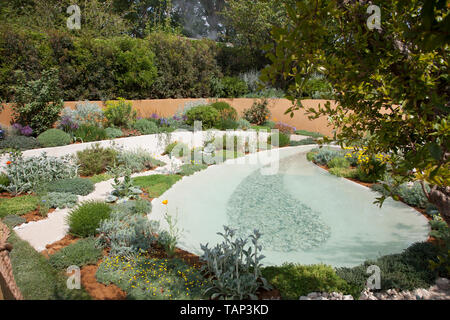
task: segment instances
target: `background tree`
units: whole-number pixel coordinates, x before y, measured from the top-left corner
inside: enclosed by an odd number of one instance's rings
[[[367,26],[369,1],[343,0],[305,0],[286,7],[288,23],[273,29],[272,35],[276,43],[269,54],[272,64],[265,70],[263,79],[276,81],[279,74],[294,81],[290,88],[293,93],[290,97],[295,103],[287,112],[293,116],[295,110],[305,109],[295,97],[300,97],[308,77],[315,72],[323,73],[336,91],[335,98],[337,106],[333,107],[328,103],[317,110],[311,109],[305,110],[312,118],[328,116],[335,128],[339,128],[334,137],[341,145],[357,145],[364,136],[368,154],[387,153],[391,155],[390,173],[406,180],[420,180],[429,201],[436,205],[446,222],[450,225],[450,167],[449,163],[450,135],[449,97],[450,91],[448,75],[449,49],[449,1],[442,0],[408,1],[391,0],[380,2],[381,12],[381,29],[369,30]],[[425,182],[430,184],[430,192],[425,187]]]

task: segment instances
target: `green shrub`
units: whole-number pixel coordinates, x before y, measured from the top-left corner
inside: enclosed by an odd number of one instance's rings
[[[146,216],[134,214],[131,215],[126,212],[114,211],[109,219],[102,221],[98,230],[100,234],[97,243],[99,246],[111,248],[110,254],[113,255],[127,256],[139,253],[140,250],[149,250],[156,242],[156,235],[158,232],[157,225],[149,220]]]
[[[222,119],[226,119],[237,120],[237,116],[238,116],[236,109],[229,105],[228,103],[224,102],[216,102],[211,104],[212,107],[219,111],[220,115]]]
[[[22,215],[33,211],[37,209],[39,204],[39,198],[35,196],[31,195],[26,195],[18,197],[10,198],[6,198],[0,199],[0,218],[6,217],[8,215]]]
[[[308,152],[306,156],[307,160],[312,162],[313,161],[315,156],[317,153],[318,152]]]
[[[248,87],[246,83],[238,77],[225,77],[221,79],[222,93],[221,97],[228,98],[235,98],[243,96],[248,93]]]
[[[108,139],[115,139],[123,136],[123,131],[119,128],[117,128],[109,127],[105,129],[105,132]]]
[[[89,194],[94,191],[94,185],[89,179],[77,178],[68,178],[70,179],[65,179],[54,181],[43,186],[42,189],[48,192],[71,193],[77,195],[85,196]]]
[[[8,215],[3,218],[2,221],[4,224],[11,228],[13,228],[24,223],[26,223],[27,220],[24,218],[20,216],[12,214],[13,215]]]
[[[117,99],[119,100],[113,101],[107,101],[104,110],[104,114],[108,122],[108,126],[121,127],[128,127],[135,122],[137,114],[136,110],[133,109],[131,102],[127,101],[122,98]]]
[[[132,179],[134,184],[145,190],[151,198],[157,198],[163,194],[166,191],[174,184],[182,178],[178,175],[151,175],[149,176],[137,177]]]
[[[347,168],[351,165],[350,164],[344,157],[336,157],[332,159],[327,163],[327,164],[329,168]]]
[[[220,113],[214,108],[210,106],[199,106],[189,109],[186,114],[187,118],[186,123],[193,126],[195,121],[202,121],[202,129],[208,129],[219,126],[220,117]]]
[[[80,166],[79,169],[80,174],[84,176],[92,176],[92,175],[104,173],[109,166],[113,166],[118,160],[118,152],[111,148],[105,148],[100,146],[100,144],[95,144],[90,147],[81,151],[78,151],[76,155],[77,157],[77,164]]]
[[[245,119],[242,118],[237,121],[237,128],[243,130],[247,130],[251,128],[251,126],[250,122]]]
[[[141,148],[137,148],[133,150],[123,150],[118,153],[117,157],[117,161],[118,165],[133,172],[140,172],[146,170],[150,170],[157,167],[166,165],[165,163],[153,158],[149,152]]]
[[[312,292],[339,292],[349,294],[351,290],[351,289],[348,283],[337,275],[332,267],[324,264],[312,265],[302,265],[290,263],[286,263],[281,266],[270,266],[262,269],[262,275],[273,285],[279,290],[283,299],[294,300],[298,300],[300,296],[304,296]]]
[[[339,167],[329,168],[329,173],[330,173],[336,176],[341,177],[355,179],[358,177],[358,173],[357,169],[353,168],[345,167],[346,168]]]
[[[363,163],[359,164],[358,169],[358,179],[361,181],[371,183],[376,182],[382,179],[384,175],[386,168],[386,163],[380,161],[374,157],[371,157],[367,163]]]
[[[42,184],[61,179],[66,178],[76,177],[78,168],[73,162],[70,156],[65,156],[60,158],[56,157],[48,157],[44,152],[40,156],[24,158],[20,153],[15,153],[10,154],[10,163],[5,170],[10,180],[9,186],[3,186],[6,190],[14,195],[17,195],[22,193],[41,189]]]
[[[81,139],[83,143],[84,142],[88,142],[99,141],[107,139],[106,130],[103,128],[96,126],[88,125],[84,124],[79,127],[74,133],[74,135],[77,139]]]
[[[157,127],[156,123],[147,119],[139,119],[132,125],[133,129],[137,130],[143,134],[144,135],[154,134],[159,132],[158,125]]]
[[[416,181],[412,186],[408,186],[407,184],[403,184],[399,186],[399,187],[396,191],[397,195],[401,197],[403,201],[409,205],[416,207],[423,208],[429,203],[427,198],[422,188],[421,183]],[[429,189],[428,185],[425,187]]]
[[[164,155],[171,155],[177,157],[182,157],[187,153],[189,152],[189,149],[187,145],[183,143],[179,142],[176,141],[166,146],[165,150],[163,154]],[[177,149],[174,151],[175,147]]]
[[[264,99],[264,100],[258,102],[254,102],[251,108],[244,110],[244,118],[252,124],[254,124],[260,126],[264,124],[270,116],[270,112],[268,106],[268,101]]]
[[[437,274],[430,269],[429,261],[437,261],[438,250],[432,243],[416,243],[399,254],[386,255],[375,260],[366,261],[362,265],[351,268],[340,268],[336,269],[337,275],[347,281],[353,287],[357,287],[360,293],[366,284],[367,278],[367,268],[371,265],[377,265],[381,270],[381,290],[395,289],[406,290],[413,290],[417,288],[427,288],[434,283]]]
[[[84,237],[93,236],[96,234],[102,220],[108,219],[112,210],[110,206],[104,202],[94,201],[88,201],[83,203],[82,203],[77,207],[72,210],[67,217],[67,222],[69,226],[69,231],[72,235],[80,237]]]
[[[150,201],[140,199],[136,200],[130,200],[116,205],[113,209],[116,213],[116,211],[125,213],[129,215],[139,215],[148,214],[150,213],[152,209],[152,205]]]
[[[343,156],[341,155],[343,154],[339,151],[334,149],[324,148],[320,148],[313,158],[314,162],[321,165],[327,165],[327,163],[331,161],[334,158]]]
[[[287,135],[283,133],[279,132],[280,133],[271,134],[273,135],[269,136],[267,142],[269,145],[283,147],[289,146],[290,142],[290,136]]]
[[[85,238],[87,239],[82,239],[58,251],[54,254],[50,256],[49,263],[54,267],[58,269],[65,269],[73,265],[80,267],[91,264],[96,264],[102,256],[102,249],[95,246],[96,242],[95,238]]]
[[[290,146],[299,146],[306,145],[317,144],[317,141],[313,138],[310,137],[310,138],[303,139],[299,141],[290,141]]]
[[[59,129],[50,129],[40,134],[37,138],[38,142],[44,147],[54,147],[68,145],[72,140],[71,136],[67,133]]]
[[[1,186],[5,186],[5,187],[9,186],[10,182],[9,178],[8,177],[5,173],[1,173],[0,176],[0,192],[7,190],[5,189]]]
[[[61,115],[61,118],[71,119],[71,123],[72,122],[79,126],[81,125],[102,126],[104,119],[104,114],[102,108],[98,104],[86,101],[76,104],[75,109],[67,107],[64,109]]]
[[[241,137],[236,135],[230,136],[232,135],[224,135],[221,137],[219,137],[214,140],[214,145],[215,143],[216,150],[221,149],[225,150],[234,151],[244,152],[245,146],[243,142],[245,140]]]
[[[199,171],[205,170],[208,166],[204,164],[185,164],[180,167],[181,171],[180,170],[179,175],[184,176],[189,176]]]
[[[78,200],[78,199],[77,195],[71,193],[61,192],[51,192],[46,195],[42,197],[42,202],[46,202],[46,205],[50,208],[67,208],[65,207],[71,208],[75,206]]]
[[[21,71],[16,75],[19,85],[15,87],[14,98],[15,102],[12,106],[13,114],[13,121],[24,126],[28,125],[33,129],[34,133],[38,135],[43,132],[52,127],[57,120],[63,106],[63,101],[61,98],[59,85],[58,70],[53,69],[43,71],[40,77],[36,80],[26,81],[26,75]]]
[[[9,136],[4,139],[0,141],[0,149],[10,149],[21,150],[21,151],[39,148],[41,147],[37,139],[33,137],[21,136]]]

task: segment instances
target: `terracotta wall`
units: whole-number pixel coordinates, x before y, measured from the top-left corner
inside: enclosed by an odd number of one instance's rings
[[[310,121],[303,111],[296,111],[292,119],[289,114],[287,116],[283,113],[291,106],[291,102],[286,99],[269,99],[269,106],[272,116],[271,120],[284,122],[296,127],[296,128],[315,132],[319,132],[327,135],[331,135],[333,129],[328,125],[328,121],[325,117]],[[165,117],[172,116],[179,109],[183,107],[186,102],[198,100],[200,99],[163,99],[159,100],[134,100],[133,105],[141,117],[149,117],[153,112]],[[239,98],[234,99],[218,99],[220,101],[226,101],[237,110],[241,116],[243,111],[251,107],[255,99]],[[9,125],[11,120],[11,111],[9,103],[0,114],[0,125]],[[303,105],[307,108],[316,108],[320,104],[323,106],[328,100],[303,100]],[[65,106],[74,107],[77,102],[65,102]],[[91,101],[101,106],[104,104],[100,101]],[[216,99],[209,99],[209,101],[215,101]]]

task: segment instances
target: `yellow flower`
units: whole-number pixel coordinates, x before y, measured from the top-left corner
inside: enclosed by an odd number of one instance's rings
[[[163,202],[162,200],[162,204],[167,205],[168,204],[168,200],[164,200]]]

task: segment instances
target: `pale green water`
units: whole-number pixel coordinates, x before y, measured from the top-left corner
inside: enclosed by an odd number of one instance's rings
[[[239,164],[228,164],[210,167],[206,170],[184,179],[176,184],[159,199],[155,201],[151,218],[160,220],[166,209],[160,202],[164,199],[169,200],[169,212],[174,213],[178,210],[179,224],[184,230],[180,244],[182,248],[197,254],[201,253],[200,243],[213,245],[222,239],[215,234],[223,230],[222,225],[228,225],[237,229],[240,234],[244,235],[256,228],[263,234],[262,241],[265,265],[293,262],[305,264],[324,263],[336,266],[351,266],[359,264],[369,258],[375,258],[381,255],[400,252],[415,242],[426,240],[429,232],[427,221],[421,214],[399,202],[387,200],[381,209],[373,203],[377,194],[359,185],[341,178],[334,177],[306,160],[306,151],[311,147],[281,148],[279,170],[276,175],[262,175],[259,169],[261,165]]]

